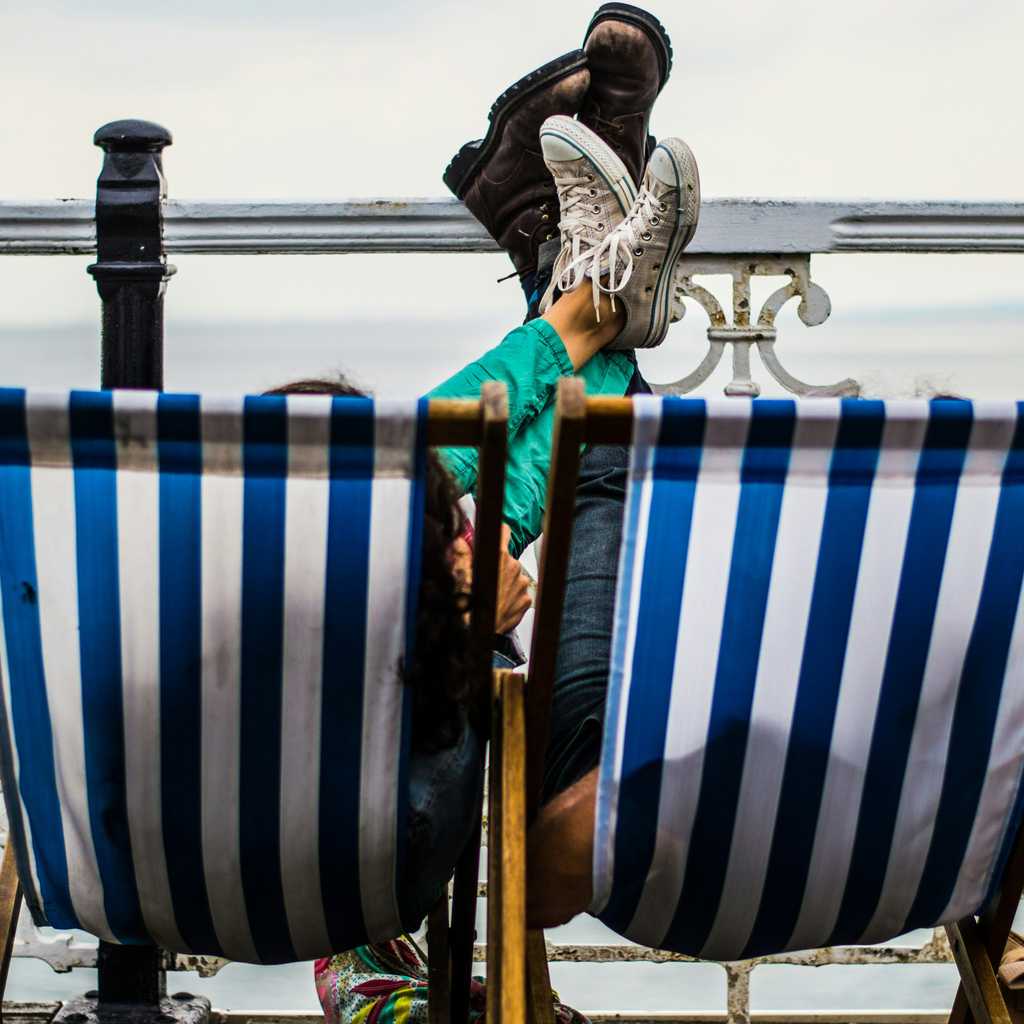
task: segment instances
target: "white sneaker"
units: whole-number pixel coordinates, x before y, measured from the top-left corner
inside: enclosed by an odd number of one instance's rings
[[[611,295],[613,310],[620,301],[626,313],[626,326],[608,348],[617,350],[655,347],[663,341],[669,325],[678,316],[673,314],[675,267],[682,252],[696,231],[700,206],[700,190],[697,164],[690,149],[679,139],[671,138],[661,141],[652,154],[638,196],[623,222],[589,253],[582,254],[566,271],[566,279],[577,280],[581,269],[592,281],[595,307],[598,311],[601,292]]]
[[[623,161],[601,138],[579,121],[564,115],[555,115],[545,120],[540,131],[540,143],[545,162],[554,179],[559,199],[561,248],[554,264],[551,282],[540,303],[540,312],[544,312],[551,306],[555,288],[566,293],[581,284],[586,274],[585,256],[594,250],[625,217],[636,199],[637,190]]]

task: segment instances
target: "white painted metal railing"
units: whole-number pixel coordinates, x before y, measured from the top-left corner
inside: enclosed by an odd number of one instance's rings
[[[739,254],[760,255],[853,252],[1024,252],[1024,203],[815,200],[723,198],[703,201],[700,226],[687,251],[692,256]],[[165,240],[167,253],[248,254],[399,252],[497,252],[497,246],[460,203],[452,199],[386,198],[329,202],[280,200],[170,201],[165,202]],[[69,199],[25,202],[0,202],[0,254],[88,254],[96,251],[92,200]]]
[[[786,372],[775,353],[775,318],[784,303],[799,298],[798,315],[808,327],[825,322],[832,308],[827,294],[811,280],[811,255],[830,253],[1024,253],[1024,203],[825,201],[723,198],[704,201],[699,230],[689,247],[677,279],[678,294],[697,303],[708,315],[708,353],[695,371],[664,390],[683,394],[703,382],[722,358],[726,344],[732,347],[733,375],[728,394],[758,394],[759,388],[750,376],[750,349],[756,346],[769,372],[787,389],[798,394],[857,394],[858,382],[849,379],[825,387],[806,384]],[[446,199],[369,199],[332,202],[166,201],[164,208],[165,247],[169,254],[221,254],[225,255],[432,252],[493,252],[498,248],[460,203]],[[768,957],[723,966],[728,986],[725,1014],[683,1012],[595,1015],[594,1020],[685,1022],[710,1021],[745,1024],[750,1021],[750,977],[755,968],[771,965],[798,966],[944,964],[952,959],[940,929],[922,946],[845,947]],[[87,255],[96,249],[93,201],[72,199],[18,203],[0,201],[0,255]],[[41,936],[25,917],[15,943],[14,956],[41,958],[57,971],[96,965],[96,948],[69,935]],[[551,962],[661,963],[690,959],[634,946],[554,943],[547,948]],[[753,1014],[758,1024],[781,1024],[782,1020],[867,1024],[937,1024],[942,1016],[933,1014]],[[758,275],[790,279],[766,300],[756,317],[750,307],[751,280]],[[699,275],[723,275],[732,278],[732,316],[711,292],[693,281]],[[168,968],[214,974],[225,962],[203,957],[171,957]],[[312,1024],[308,1015],[245,1015],[246,1020],[283,1020]],[[46,1008],[23,1008],[25,1020],[46,1020]]]
[[[799,317],[807,327],[823,323],[832,312],[828,294],[811,279],[811,255],[829,253],[1024,253],[1024,203],[754,199],[722,198],[703,202],[699,227],[676,276],[677,309],[685,310],[684,298],[694,301],[708,315],[708,352],[690,373],[656,390],[683,395],[702,385],[730,350],[733,373],[724,393],[739,396],[760,394],[760,384],[752,377],[751,352],[756,350],[769,374],[786,390],[802,396],[858,395],[860,383],[850,378],[822,385],[802,381],[784,368],[776,351],[776,316],[785,303],[797,298]],[[165,201],[164,206],[165,248],[169,254],[308,254],[496,251],[496,245],[460,203],[450,199],[383,199],[329,201]],[[70,199],[20,203],[0,202],[0,254],[88,254],[95,251],[94,202]],[[789,278],[770,296],[756,316],[751,308],[751,280],[757,276]],[[693,279],[710,274],[731,278],[732,312],[712,292]]]

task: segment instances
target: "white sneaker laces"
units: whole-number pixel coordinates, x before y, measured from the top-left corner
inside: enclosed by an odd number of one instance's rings
[[[583,257],[594,248],[587,232],[601,233],[606,226],[600,221],[601,207],[592,201],[598,194],[594,185],[595,177],[591,174],[581,177],[560,176],[557,180],[561,213],[559,228],[565,240],[553,269],[553,281],[561,292],[570,291],[581,283],[584,275]]]
[[[620,225],[607,235],[600,244],[574,258],[563,273],[579,284],[585,274],[591,276],[594,308],[600,323],[600,297],[603,292],[611,297],[612,310],[615,311],[615,295],[625,288],[633,274],[635,258],[643,255],[644,244],[652,240],[651,226],[657,225],[669,207],[646,187],[642,187],[630,212]],[[621,269],[619,265],[620,256],[622,260]]]

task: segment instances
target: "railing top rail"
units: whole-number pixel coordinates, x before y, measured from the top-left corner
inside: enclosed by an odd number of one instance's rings
[[[687,251],[690,255],[879,252],[964,253],[1024,252],[1024,203],[1004,202],[765,199],[761,198],[720,198],[703,201],[700,227]],[[381,252],[492,252],[498,248],[460,202],[444,198],[384,198],[329,201],[263,200],[167,200],[164,205],[165,244],[167,253],[228,254],[299,254]],[[68,199],[14,202],[0,200],[0,254],[84,255],[96,252],[94,200]]]

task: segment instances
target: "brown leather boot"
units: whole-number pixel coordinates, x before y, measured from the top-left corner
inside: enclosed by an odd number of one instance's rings
[[[584,101],[590,79],[583,50],[576,50],[541,67],[506,90],[494,103],[489,114],[490,124],[486,138],[465,144],[443,174],[444,183],[461,200],[511,258],[520,277],[537,269],[540,247],[548,243],[543,262],[553,262],[559,248],[559,204],[554,181],[545,164],[539,142],[540,126],[553,114],[577,115]]]
[[[671,71],[672,51],[670,39],[660,22],[652,14],[625,3],[613,2],[600,7],[590,22],[584,45],[591,74],[590,88],[579,119],[609,144],[622,159],[636,184],[642,180],[647,159],[654,146],[654,140],[648,136],[651,110]]]

